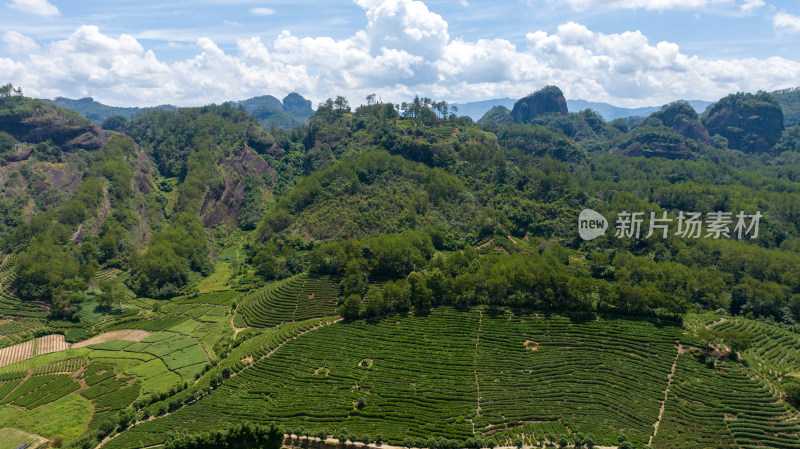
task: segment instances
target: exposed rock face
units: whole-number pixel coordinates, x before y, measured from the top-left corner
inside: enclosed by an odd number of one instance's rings
[[[144,194],[149,194],[155,184],[155,179],[149,164],[145,151],[137,146],[137,170],[134,181],[135,187]]]
[[[22,145],[17,147],[16,151],[13,153],[5,156],[5,162],[7,163],[23,161],[28,159],[34,147],[26,145]]]
[[[11,135],[20,142],[38,143],[50,140],[65,151],[73,151],[78,149],[95,150],[99,148],[107,141],[106,133],[88,120],[73,112],[59,108],[51,103],[22,97],[18,99],[10,100],[11,104],[7,105],[7,111],[0,120],[0,131],[4,131]]]
[[[206,226],[213,227],[221,224],[236,225],[244,196],[245,179],[246,175],[262,175],[269,174],[274,182],[278,180],[272,168],[265,160],[252,151],[249,147],[245,146],[243,149],[221,162],[221,170],[223,174],[223,183],[221,187],[208,192],[205,197],[200,211],[202,223]]]
[[[709,107],[704,124],[710,135],[719,134],[727,139],[729,148],[751,153],[769,152],[780,138],[784,128],[784,119],[783,112],[777,100],[771,94],[760,92],[756,94],[740,93],[729,95],[718,102]]]
[[[671,104],[658,111],[651,114],[649,118],[655,118],[661,121],[663,125],[671,128],[676,131],[681,135],[710,145],[712,141],[708,132],[700,121],[697,113],[693,107],[687,102],[683,101],[679,101]]]
[[[672,128],[680,134],[691,139],[697,140],[706,144],[711,145],[712,141],[710,136],[707,130],[697,118],[692,119],[680,118],[673,124]]]
[[[512,118],[518,123],[527,123],[539,116],[552,113],[564,115],[568,114],[567,104],[562,92],[557,86],[548,86],[540,90],[519,100],[515,103],[511,113]]]

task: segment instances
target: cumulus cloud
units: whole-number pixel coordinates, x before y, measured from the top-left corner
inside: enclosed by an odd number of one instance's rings
[[[15,31],[8,31],[2,35],[2,40],[5,44],[6,51],[10,53],[29,53],[40,49],[39,47],[33,39]]]
[[[511,96],[516,98],[551,83],[560,86],[568,97],[611,102],[625,107],[661,104],[681,98],[714,100],[732,92],[766,90],[800,85],[800,62],[778,57],[759,59],[706,59],[685,54],[675,42],[652,42],[642,32],[600,33],[574,22],[563,23],[553,32],[531,30],[521,46],[504,39],[467,40],[449,37],[447,21],[417,0],[356,0],[368,19],[366,27],[341,40],[323,36],[297,36],[286,30],[273,39],[253,37],[239,39],[234,49],[222,48],[210,38],[198,38],[193,44],[196,52],[191,57],[168,64],[130,35],[109,36],[94,26],[82,26],[65,39],[39,45],[19,33],[7,32],[2,36],[7,48],[27,49],[0,60],[0,72],[31,95],[48,98],[59,96],[77,97],[89,95],[107,103],[119,105],[150,105],[168,102],[180,105],[197,105],[267,94],[280,96],[295,90],[317,102],[336,95],[344,95],[356,103],[370,93],[377,93],[386,101],[404,101],[416,94],[458,102]]]
[[[423,2],[412,0],[354,0],[358,5],[364,8],[368,21],[366,32],[370,40],[370,47],[372,55],[378,55],[385,49],[403,51],[413,54],[433,58],[440,56],[449,39],[447,22],[439,15],[431,12]]]
[[[800,16],[796,16],[785,12],[777,13],[773,18],[773,24],[776,31],[781,32],[789,32],[791,33],[800,32]]]
[[[46,0],[14,0],[8,5],[12,8],[24,13],[46,16],[55,16],[60,14],[59,9]]]

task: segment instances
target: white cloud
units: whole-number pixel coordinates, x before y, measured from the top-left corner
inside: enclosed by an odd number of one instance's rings
[[[435,58],[441,55],[449,38],[447,30],[448,24],[441,16],[430,11],[423,2],[414,0],[354,0],[359,5],[365,9],[368,23],[365,31],[370,40],[372,54],[377,56],[385,49],[403,51],[428,58]]]
[[[24,13],[46,16],[52,16],[59,15],[60,13],[57,7],[45,0],[12,0],[10,7]]]
[[[567,2],[573,9],[581,11],[586,9],[599,7],[633,9],[641,9],[656,10],[660,11],[674,9],[693,9],[705,7],[712,4],[728,3],[732,0],[567,0]]]
[[[762,7],[767,4],[763,0],[745,0],[741,7],[741,11],[749,12]]]
[[[781,32],[790,32],[788,33],[800,32],[800,16],[797,16],[783,12],[776,14],[773,18],[773,24],[776,31]]]
[[[271,15],[275,14],[276,11],[274,9],[265,7],[258,7],[250,10],[251,13],[256,15],[265,16]]]
[[[65,39],[38,46],[23,35],[7,32],[2,36],[6,46],[20,49],[28,45],[27,51],[0,59],[0,70],[11,83],[22,86],[27,94],[43,98],[92,96],[103,102],[118,105],[147,105],[160,104],[197,105],[269,94],[280,96],[296,90],[316,103],[336,95],[345,95],[355,103],[374,92],[387,101],[404,101],[416,94],[458,102],[503,97],[518,97],[549,84],[559,85],[568,97],[610,102],[624,107],[661,104],[681,98],[713,100],[735,91],[769,90],[800,85],[800,62],[778,57],[758,59],[706,59],[685,54],[675,42],[651,42],[642,32],[600,33],[574,22],[563,23],[554,32],[530,31],[521,47],[505,39],[466,40],[449,38],[447,21],[417,0],[357,0],[367,19],[366,27],[341,40],[323,36],[297,36],[286,30],[273,39],[242,37],[233,51],[206,37],[182,45],[195,49],[193,56],[171,63],[164,62],[131,35],[108,36],[95,26],[81,26]]]
[[[6,44],[5,47],[9,53],[28,53],[33,52],[39,49],[39,47],[33,39],[15,31],[9,31],[3,34],[2,41]]]

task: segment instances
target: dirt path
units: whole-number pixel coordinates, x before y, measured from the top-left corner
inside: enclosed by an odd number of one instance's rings
[[[475,418],[481,416],[481,397],[479,381],[477,370],[477,359],[481,328],[482,328],[482,308],[479,312],[479,324],[477,332],[474,356],[473,367],[475,379],[477,395],[477,402],[476,413]],[[473,435],[475,435],[475,426],[474,419],[471,418],[470,421],[472,425]]]
[[[317,437],[299,436],[292,434],[284,434],[283,446],[290,447],[297,447],[319,449],[334,447],[343,447],[351,449],[413,449],[408,447],[387,444],[365,443],[348,441],[342,442],[335,438],[326,438],[324,441]],[[541,445],[523,445],[523,449],[554,447]],[[593,448],[598,449],[618,449],[618,446],[606,446],[594,445]],[[517,449],[516,446],[499,446],[494,449]],[[143,449],[147,449],[156,446],[151,446]],[[566,446],[570,448],[575,446]]]
[[[91,231],[93,235],[97,235],[111,208],[111,204],[109,198],[109,192],[107,187],[103,187],[103,195],[104,197],[103,202],[96,218],[93,224]]]
[[[234,321],[235,311],[230,317],[229,321],[230,321],[231,328],[233,329],[234,333],[234,338],[242,331],[247,329],[247,327],[241,328],[235,326]]]
[[[728,319],[723,317],[710,323],[705,326],[707,329],[711,329],[713,327],[717,325],[725,322],[729,320]]]
[[[652,446],[653,440],[657,434],[659,427],[660,422],[662,418],[670,389],[672,380],[675,372],[679,356],[684,352],[681,344],[679,342],[677,349],[677,353],[672,365],[670,373],[668,375],[668,382],[665,391],[664,399],[661,405],[659,412],[657,421],[654,424],[654,431],[649,440],[648,445]]]

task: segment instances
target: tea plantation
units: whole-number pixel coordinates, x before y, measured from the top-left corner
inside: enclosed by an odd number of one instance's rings
[[[74,447],[89,447],[93,435],[105,435],[102,446],[114,449],[145,448],[163,443],[166,434],[213,430],[237,422],[277,423],[288,433],[417,447],[552,445],[673,448],[744,447],[800,448],[800,422],[793,406],[782,398],[781,378],[800,372],[800,341],[792,332],[764,322],[712,315],[686,315],[685,322],[598,314],[518,314],[479,306],[468,311],[439,307],[426,314],[399,314],[376,321],[342,321],[336,314],[338,288],[335,279],[301,274],[245,294],[231,290],[175,298],[151,312],[147,309],[87,328],[95,336],[71,347],[0,367],[0,425],[48,438],[68,437]],[[705,330],[719,336],[734,331],[751,341],[738,362],[723,354],[724,341],[702,341]],[[51,427],[39,428],[29,420],[68,410],[77,410]]]

